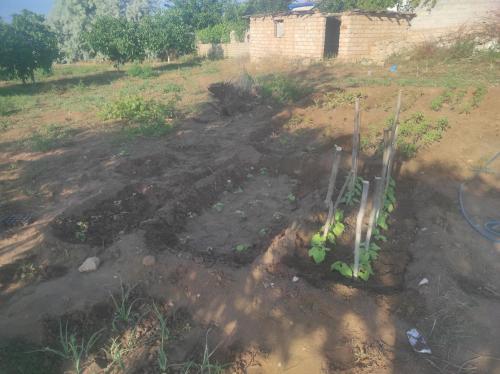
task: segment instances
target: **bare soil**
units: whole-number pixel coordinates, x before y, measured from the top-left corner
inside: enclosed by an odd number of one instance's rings
[[[43,154],[2,152],[2,215],[28,212],[35,218],[29,225],[4,228],[0,235],[0,344],[21,338],[42,345],[57,345],[59,321],[67,321],[72,330],[86,333],[108,327],[102,339],[113,337],[109,327],[114,311],[109,294],[119,294],[120,284],[139,285],[137,298],[157,302],[167,317],[174,341],[167,348],[172,363],[202,359],[207,336],[217,362],[228,363],[230,373],[500,373],[500,261],[500,247],[477,234],[464,220],[458,208],[457,192],[459,185],[475,176],[472,167],[479,160],[500,150],[499,112],[496,103],[500,90],[492,86],[480,107],[467,116],[446,108],[438,115],[447,117],[451,126],[441,141],[421,150],[415,158],[395,165],[398,203],[372,279],[368,282],[348,280],[329,270],[331,262],[351,256],[355,212],[347,210],[347,233],[322,265],[314,265],[307,254],[311,235],[320,228],[326,217],[323,201],[327,187],[333,144],[343,145],[345,154],[340,176],[344,178],[349,167],[353,110],[348,104],[329,110],[313,105],[311,96],[290,107],[243,97],[229,99],[223,88],[212,88],[213,97],[197,115],[185,118],[170,135],[157,139],[137,139],[128,145],[129,155],[121,156],[112,135],[90,129],[78,134],[72,146]],[[362,134],[368,134],[371,125],[381,126],[392,112],[398,87],[394,86],[350,87],[347,92],[363,92]],[[127,373],[155,373],[158,342],[153,336],[157,328],[149,314],[138,325],[140,346],[127,360]],[[493,175],[480,175],[469,202],[476,214],[500,212],[500,181]],[[439,92],[436,88],[406,87],[403,116],[419,111],[437,118],[428,105]],[[411,351],[405,332],[415,326],[425,335],[434,353],[426,357]],[[362,153],[360,176],[373,177],[380,168],[380,156],[369,150]],[[82,275],[76,270],[86,257],[98,255],[103,263],[97,272]],[[86,372],[102,372],[110,362],[98,352]],[[296,74],[312,82],[332,72],[313,68]],[[21,199],[16,193],[28,179],[38,193]],[[143,267],[142,258],[154,254],[156,265]],[[15,161],[20,166],[14,178],[6,166]],[[419,288],[418,283],[426,276],[430,283]],[[133,313],[141,314],[141,303],[137,303]],[[289,125],[294,117],[302,118],[298,124]]]

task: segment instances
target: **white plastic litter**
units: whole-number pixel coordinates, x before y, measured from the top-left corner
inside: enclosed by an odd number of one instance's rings
[[[296,283],[297,282],[299,281],[299,277],[295,276],[292,278],[292,282]]]
[[[432,354],[431,350],[424,338],[417,329],[414,328],[406,332],[409,342],[415,352],[425,354]]]
[[[429,284],[429,280],[427,278],[423,278],[419,283],[418,285],[419,287]]]

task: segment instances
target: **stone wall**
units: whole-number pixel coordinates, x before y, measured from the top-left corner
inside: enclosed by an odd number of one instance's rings
[[[391,15],[381,13],[378,15],[374,14],[352,13],[344,13],[341,17],[339,52],[337,57],[341,60],[356,61],[368,60],[377,61],[383,61],[387,56],[387,50],[384,48],[380,48],[381,44],[385,46],[393,42],[406,36],[410,28],[410,23],[411,17],[407,16]]]
[[[275,56],[282,56],[286,58],[296,59],[317,60],[323,59],[325,39],[325,31],[326,17],[319,13],[314,13],[310,14],[295,14],[284,16],[274,16],[250,17],[250,56],[254,60]],[[283,28],[284,32],[282,37],[277,37],[276,32],[276,22],[283,21]]]
[[[250,44],[246,42],[231,42],[233,43],[215,44],[197,44],[197,52],[198,56],[202,57],[219,58],[230,58],[245,57],[249,57],[250,51]]]

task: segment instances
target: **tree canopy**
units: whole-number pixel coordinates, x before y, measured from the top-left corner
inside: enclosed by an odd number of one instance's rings
[[[55,35],[45,23],[45,17],[26,10],[24,10],[19,14],[14,14],[10,25],[0,20],[0,75],[4,78],[18,78],[25,82],[29,79],[35,82],[35,69],[41,69],[47,72],[51,70],[53,61],[55,61],[59,53],[57,46],[57,40]]]

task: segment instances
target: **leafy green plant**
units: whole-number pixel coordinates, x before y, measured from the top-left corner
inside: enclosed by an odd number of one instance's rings
[[[352,190],[347,190],[343,196],[341,200],[341,203],[343,203],[349,206],[359,203],[362,193],[363,186],[362,181],[363,183],[363,178],[361,177],[357,177],[355,182],[354,185],[354,189]]]
[[[143,65],[135,63],[127,71],[127,75],[131,76],[132,77],[144,78],[145,79],[150,78],[156,76],[156,74],[152,67],[149,65]]]
[[[345,91],[336,91],[332,92],[325,93],[319,104],[323,107],[327,109],[332,110],[342,105],[348,104],[350,105],[354,104],[356,98],[361,98],[362,94],[359,92],[350,93]]]
[[[249,245],[245,244],[240,244],[235,247],[236,252],[241,253],[247,251],[250,247]]]
[[[163,91],[168,94],[171,93],[179,93],[183,91],[184,87],[175,83],[170,82],[166,84]]]
[[[134,322],[137,316],[133,311],[133,307],[140,299],[132,299],[132,293],[134,288],[120,283],[120,291],[121,291],[119,296],[115,296],[111,293],[111,297],[115,310],[114,316],[112,322],[112,326],[114,330],[118,330],[118,324],[123,324],[128,325],[133,322]]]
[[[102,118],[106,120],[113,119],[118,119],[126,122],[125,130],[132,135],[157,136],[163,135],[171,129],[171,125],[166,122],[167,119],[173,119],[175,115],[175,100],[171,100],[165,104],[151,100],[147,100],[140,96],[124,96],[113,102],[105,105],[101,113]]]
[[[196,38],[199,42],[207,44],[230,43],[230,35],[231,31],[235,31],[236,40],[241,42],[244,41],[245,32],[248,28],[248,22],[245,20],[239,20],[237,21],[232,21],[220,23],[208,27],[197,31],[196,34]]]
[[[344,216],[343,211],[337,210],[334,217],[334,224],[330,227],[329,227],[325,238],[321,232],[314,234],[311,240],[311,247],[308,252],[309,256],[313,258],[314,262],[317,264],[321,263],[325,260],[326,254],[330,249],[327,245],[328,242],[332,245],[336,244],[336,239],[342,235],[345,230],[345,226],[343,222],[342,223]]]
[[[26,141],[27,145],[35,152],[44,152],[58,148],[66,145],[70,137],[74,132],[70,129],[60,125],[52,124],[42,126]]]
[[[102,330],[93,333],[86,342],[84,338],[78,339],[75,333],[69,335],[67,322],[63,331],[62,323],[60,321],[59,332],[59,339],[60,349],[54,349],[46,347],[43,351],[55,354],[65,360],[71,360],[74,368],[77,374],[81,373],[83,369],[83,364],[85,360],[89,355],[100,337]]]
[[[76,239],[82,242],[85,242],[87,237],[87,232],[89,228],[89,224],[86,222],[84,221],[80,221],[76,223],[77,227],[77,232],[76,230],[75,235]]]
[[[257,78],[257,83],[262,97],[269,99],[273,99],[282,104],[296,101],[307,95],[311,92],[310,88],[304,85],[298,81],[290,77],[283,75],[274,75],[269,75]]]
[[[166,321],[164,317],[159,309],[155,303],[153,305],[153,311],[158,320],[160,329],[159,333],[160,337],[160,345],[158,351],[158,367],[161,373],[165,373],[168,368],[168,358],[166,352],[166,348],[165,346],[169,338],[170,334]]]
[[[398,149],[401,154],[408,158],[414,157],[420,148],[424,147],[441,140],[445,132],[449,126],[447,118],[441,118],[434,122],[428,119],[420,112],[416,112],[407,119],[401,122],[398,141]]]
[[[120,338],[112,338],[109,346],[107,349],[103,348],[103,350],[107,357],[111,362],[110,367],[117,366],[123,371],[125,370],[124,356],[129,352],[129,349],[123,346],[119,339]]]
[[[447,89],[441,94],[435,98],[431,102],[431,109],[435,111],[440,111],[445,104],[449,105],[453,110],[457,106],[461,104],[464,98],[468,91],[464,89],[457,89],[453,87],[448,89]]]
[[[330,249],[326,245],[326,238],[323,238],[322,233],[316,233],[311,240],[311,247],[308,252],[309,256],[313,258],[314,262],[317,264],[321,263],[325,260],[326,254]]]

